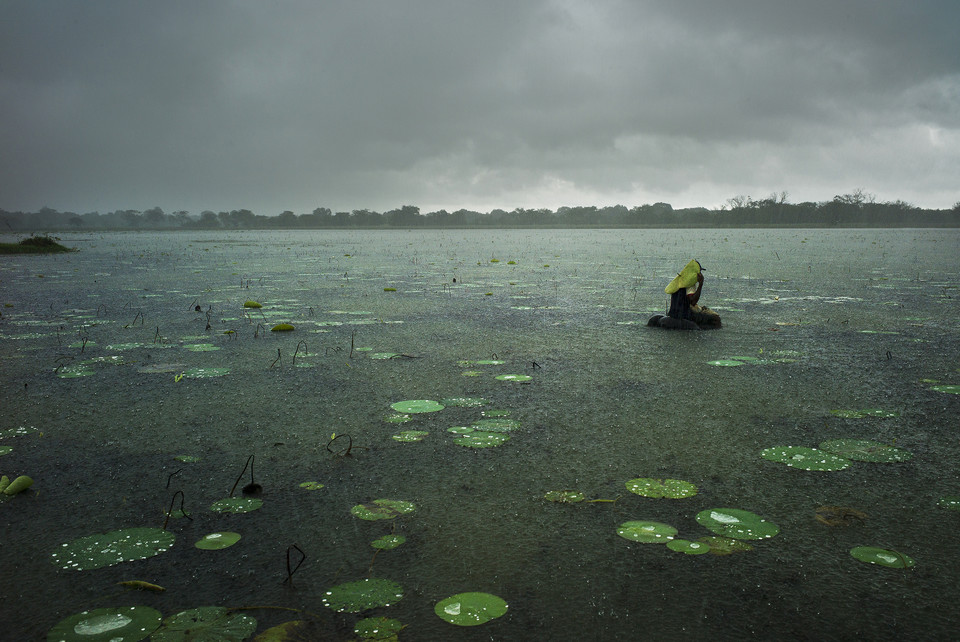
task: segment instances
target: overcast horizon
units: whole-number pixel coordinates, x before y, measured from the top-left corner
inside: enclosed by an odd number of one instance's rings
[[[314,209],[387,211],[407,204],[434,211],[625,205],[666,202],[676,207],[719,207],[740,194],[758,199],[786,190],[789,202],[822,201],[860,189],[882,201],[903,200],[924,209],[950,209],[960,200],[960,3],[953,0],[807,0],[795,3],[697,0],[673,3],[640,1],[332,2],[290,0],[273,5],[256,2],[149,2],[57,0],[0,4],[0,209],[34,211],[42,207],[81,212],[160,207],[167,212],[250,209],[258,214],[305,213]]]

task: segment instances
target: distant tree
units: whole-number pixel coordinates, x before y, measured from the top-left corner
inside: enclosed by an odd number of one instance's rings
[[[288,210],[281,213],[277,218],[276,222],[278,227],[288,229],[297,227],[298,221],[298,216],[293,212]]]
[[[141,221],[140,211],[130,209],[120,211],[120,216],[125,226],[131,228],[136,228],[140,227]]]
[[[221,220],[218,214],[209,210],[205,210],[201,212],[199,223],[199,226],[203,228],[216,228],[221,226]]]
[[[146,225],[150,227],[161,227],[166,221],[166,216],[163,210],[159,207],[154,207],[143,212],[143,219]]]
[[[388,224],[395,227],[414,226],[418,225],[422,223],[419,207],[409,205],[405,205],[400,208],[388,212],[384,215],[387,219]]]
[[[82,227],[84,223],[84,219],[79,216],[74,216],[69,219],[69,222],[73,227],[78,229]]]

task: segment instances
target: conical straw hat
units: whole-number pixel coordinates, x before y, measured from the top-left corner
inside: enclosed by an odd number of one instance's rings
[[[701,267],[697,260],[691,260],[683,269],[665,288],[665,293],[672,294],[683,288],[693,287],[697,282],[697,275],[701,272]]]

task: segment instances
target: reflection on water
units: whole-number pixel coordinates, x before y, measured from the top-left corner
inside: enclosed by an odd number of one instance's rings
[[[931,390],[932,382],[960,384],[956,257],[960,233],[940,230],[559,231],[233,232],[79,235],[63,239],[82,251],[58,257],[4,257],[0,263],[4,408],[0,432],[31,426],[37,431],[1,439],[0,473],[33,476],[35,487],[1,506],[4,531],[3,629],[37,640],[61,618],[92,607],[149,604],[166,615],[203,605],[287,607],[318,614],[333,639],[349,639],[358,616],[335,613],[321,605],[324,590],[372,575],[401,583],[406,597],[372,613],[402,620],[401,639],[624,639],[632,637],[767,638],[950,637],[960,564],[959,513],[936,506],[943,495],[958,495],[957,396]],[[693,517],[716,506],[749,510],[778,525],[781,533],[736,556],[689,555],[617,537],[617,526],[629,520],[669,523],[686,540],[711,535]],[[189,519],[170,520],[178,542],[161,556],[92,571],[67,573],[49,562],[52,550],[76,537],[134,526],[160,526],[174,492],[182,490]],[[761,459],[759,452],[772,446],[808,446],[840,438],[871,439],[912,451],[914,458],[896,465],[856,462],[841,472],[806,472]],[[693,334],[646,328],[646,319],[667,304],[663,286],[694,256],[707,268],[703,300],[723,316],[723,330]],[[510,603],[506,616],[473,629],[455,629],[432,613],[438,600],[469,590],[493,593]],[[239,516],[212,512],[209,504],[226,497],[249,454],[255,454],[264,507]],[[450,427],[469,426],[493,409],[521,423],[501,446],[477,449],[457,445]],[[698,495],[679,501],[629,494],[624,483],[637,477],[683,479],[698,485]],[[408,423],[387,423],[395,401],[482,396],[488,404],[412,415]],[[350,515],[351,507],[380,498],[411,501],[417,510],[392,520],[364,521]],[[866,565],[848,555],[854,545],[897,550],[917,561],[909,571]],[[868,516],[850,527],[831,527],[815,520],[818,506],[848,506]],[[199,551],[192,543],[220,530],[242,533],[239,543],[223,551]],[[550,490],[578,490],[599,503],[559,504],[542,498]],[[136,579],[166,587],[163,593],[122,592],[115,582]],[[308,557],[289,583],[285,555],[295,543]],[[335,433],[352,438],[351,457],[335,457],[326,446]],[[397,549],[376,553],[369,543],[392,532],[407,538]],[[258,610],[261,629],[296,616],[288,611]],[[837,417],[830,410],[892,410],[894,417]],[[406,443],[390,438],[404,429],[429,432],[421,441]],[[718,367],[708,361],[745,357],[741,367]],[[495,379],[502,374],[530,375],[529,383]],[[294,333],[270,332],[277,323],[292,323]]]

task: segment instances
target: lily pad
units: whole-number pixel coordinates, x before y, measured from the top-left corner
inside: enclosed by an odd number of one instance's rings
[[[200,343],[198,344],[189,344],[184,346],[185,349],[189,351],[199,352],[214,351],[220,350],[221,349],[213,344],[207,343]]]
[[[452,398],[445,398],[440,401],[441,404],[447,407],[479,407],[487,403],[486,399],[479,397],[454,397]]]
[[[625,522],[618,527],[617,534],[622,537],[629,540],[644,543],[665,543],[673,539],[677,533],[677,529],[667,524],[653,521],[638,520]]]
[[[220,550],[230,547],[241,539],[241,534],[233,532],[215,532],[207,535],[195,543],[195,547],[202,550]]]
[[[856,559],[863,562],[873,564],[894,568],[907,568],[915,565],[914,560],[908,556],[898,552],[881,548],[868,546],[859,546],[850,550],[850,554]]]
[[[11,452],[12,452],[13,448],[9,446],[4,446],[0,447],[0,455],[5,455]]]
[[[380,360],[385,360],[398,358],[401,356],[399,353],[391,352],[373,352],[369,354],[369,359]]]
[[[345,612],[358,613],[370,609],[382,606],[388,606],[403,598],[403,591],[400,585],[389,580],[372,578],[362,580],[338,585],[325,592],[323,599],[324,605],[339,612]]]
[[[258,302],[251,300],[249,300],[244,302],[243,307],[246,308],[262,308],[262,304]]]
[[[191,455],[179,455],[174,457],[175,460],[180,461],[186,463],[195,463],[200,461],[200,457]]]
[[[373,618],[365,618],[357,622],[354,629],[355,634],[364,640],[397,640],[398,633],[404,626],[401,622],[395,619],[383,617],[377,617]]]
[[[406,514],[413,512],[416,508],[415,504],[403,500],[377,499],[369,504],[359,504],[354,506],[350,512],[356,517],[369,521],[385,519],[393,519],[399,515]]]
[[[703,542],[697,542],[684,539],[676,539],[669,541],[666,545],[668,549],[690,555],[699,555],[709,553],[711,549],[709,545]]]
[[[454,440],[454,443],[465,447],[476,448],[487,448],[499,446],[511,438],[507,435],[502,433],[474,430],[468,433],[461,434],[461,436]]]
[[[820,449],[851,460],[880,463],[890,463],[907,461],[912,458],[913,454],[906,450],[886,444],[868,440],[850,439],[827,440],[819,444]]]
[[[867,409],[857,410],[840,409],[836,410],[831,410],[831,414],[843,418],[862,418],[867,417],[890,418],[899,416],[899,412],[879,409]]]
[[[567,490],[561,491],[549,491],[544,496],[545,499],[552,502],[563,503],[578,503],[585,500],[585,495],[579,491]]]
[[[960,496],[944,496],[939,499],[937,505],[944,508],[960,511]]]
[[[295,330],[295,328],[292,324],[286,323],[281,323],[274,325],[271,329],[272,332],[290,332]]]
[[[687,481],[672,479],[637,478],[629,480],[625,483],[627,489],[631,492],[645,497],[677,499],[691,497],[698,493],[697,486]]]
[[[262,507],[263,500],[258,498],[236,497],[229,497],[214,502],[209,508],[215,512],[226,513],[245,513],[254,511]]]
[[[418,442],[424,440],[422,439],[430,433],[426,431],[408,430],[392,435],[392,439],[402,442]]]
[[[525,382],[530,381],[533,377],[529,375],[511,374],[504,374],[494,377],[498,380],[504,381]]]
[[[817,521],[826,525],[836,527],[842,527],[861,524],[868,518],[867,514],[860,510],[848,507],[834,506],[819,506],[815,512],[815,517]]]
[[[408,400],[391,404],[391,408],[397,412],[411,414],[434,412],[444,409],[444,405],[436,401],[430,400]]]
[[[190,379],[197,378],[210,378],[223,376],[229,373],[229,368],[223,367],[197,367],[184,370],[182,377]]]
[[[785,464],[791,467],[809,471],[835,471],[847,468],[851,464],[850,460],[816,449],[798,446],[777,446],[761,451],[760,456],[768,460]]]
[[[745,539],[750,540],[771,538],[779,533],[779,526],[751,512],[739,509],[729,508],[716,508],[702,511],[696,515],[696,521],[709,530],[720,536],[736,539]]]
[[[182,611],[165,619],[161,627],[151,637],[152,642],[210,641],[239,642],[253,634],[257,627],[257,619],[247,615],[230,611],[226,607],[208,606]]]
[[[62,568],[76,570],[90,570],[114,565],[122,562],[146,559],[169,549],[175,541],[175,534],[162,529],[145,527],[135,527],[82,537],[64,544],[51,555],[51,561]]]
[[[377,549],[384,550],[391,550],[405,543],[406,539],[404,536],[392,534],[382,536],[371,543],[371,546]]]
[[[324,488],[324,484],[316,481],[306,481],[308,482],[303,482],[299,484],[300,487],[309,490],[318,490]]]
[[[502,598],[488,593],[478,592],[467,592],[454,595],[438,602],[435,606],[435,613],[442,619],[452,624],[460,626],[475,626],[503,616],[508,611],[508,605]]]
[[[145,606],[132,606],[115,608],[101,608],[72,615],[60,621],[48,633],[47,640],[61,642],[133,642],[144,639],[159,627],[162,617],[159,611]]]
[[[742,361],[730,359],[720,359],[716,360],[712,360],[707,362],[709,366],[710,365],[725,367],[733,367],[745,365],[746,364]]]
[[[405,423],[413,420],[413,418],[408,414],[395,413],[385,417],[384,421],[390,423]]]
[[[478,430],[493,432],[509,432],[520,427],[520,422],[516,420],[505,418],[489,418],[475,421],[472,425]]]
[[[960,385],[949,385],[945,384],[943,385],[936,385],[931,387],[931,391],[932,390],[945,393],[956,394],[960,394]]]
[[[727,537],[713,536],[707,536],[698,538],[697,542],[707,545],[711,554],[719,556],[724,556],[753,550],[753,546],[743,541]]]

